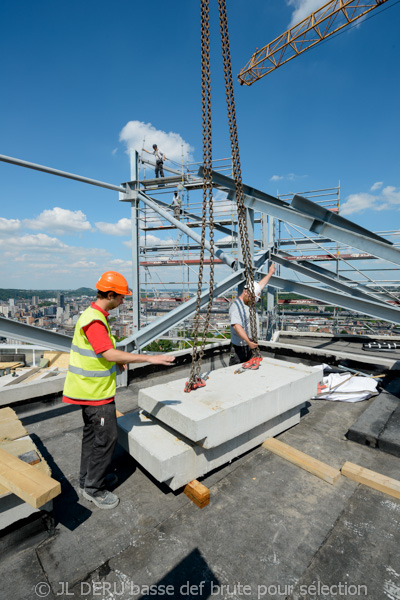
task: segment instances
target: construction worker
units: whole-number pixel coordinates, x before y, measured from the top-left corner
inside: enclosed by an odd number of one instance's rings
[[[96,285],[98,298],[80,316],[76,325],[70,353],[70,360],[63,393],[63,402],[81,405],[84,424],[83,432],[79,484],[80,491],[84,497],[101,509],[113,509],[119,504],[119,498],[107,489],[119,480],[115,474],[106,475],[110,465],[117,439],[116,407],[114,402],[117,369],[124,370],[127,364],[148,362],[153,364],[170,365],[175,358],[167,355],[141,355],[128,353],[117,349],[108,322],[109,311],[121,305],[125,296],[132,295],[125,278],[119,272],[109,271],[102,274]]]
[[[156,163],[155,168],[155,176],[156,178],[160,177],[164,177],[163,164],[166,159],[165,154],[158,150],[157,144],[153,144],[153,152],[151,152],[143,148],[141,149],[147,153],[152,154],[155,156]]]
[[[230,357],[229,366],[235,365],[249,361],[252,355],[252,350],[257,348],[258,344],[251,339],[250,315],[250,306],[251,297],[250,292],[245,284],[243,291],[231,305],[229,310],[230,320],[231,338]],[[262,291],[275,271],[275,266],[273,263],[269,269],[268,274],[258,282],[254,282],[254,286],[255,302],[259,302]],[[259,330],[259,321],[258,316],[256,313],[257,333]]]
[[[173,209],[173,215],[175,219],[180,220],[180,216],[181,208],[180,210],[181,204],[181,199],[176,190],[174,194],[170,208],[172,207]]]

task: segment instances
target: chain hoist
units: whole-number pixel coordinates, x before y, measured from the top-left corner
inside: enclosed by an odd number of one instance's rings
[[[253,342],[257,343],[258,337],[253,274],[253,262],[248,233],[247,222],[242,183],[241,167],[237,129],[236,114],[232,73],[226,5],[226,0],[218,0],[223,61],[227,105],[232,156],[238,218],[239,230],[242,253],[242,258],[245,270],[245,276],[246,284],[249,295],[249,314],[250,320],[251,338]],[[257,348],[252,350],[254,356],[261,356],[257,345]]]
[[[209,327],[213,299],[214,277],[214,247],[213,214],[212,165],[212,141],[211,118],[211,84],[210,61],[209,12],[209,0],[201,0],[201,74],[202,108],[203,165],[204,170],[203,179],[203,198],[200,255],[200,262],[198,280],[196,309],[194,321],[192,363],[189,379],[185,386],[185,392],[204,386],[204,382],[200,377],[201,362],[203,358],[207,332]],[[198,343],[200,320],[200,309],[203,275],[205,247],[205,238],[207,218],[207,204],[209,217],[210,255],[209,296],[203,332],[199,350]]]
[[[213,298],[214,276],[214,244],[213,221],[212,163],[211,106],[210,45],[209,26],[209,0],[201,0],[201,75],[202,109],[203,157],[203,196],[202,227],[196,309],[194,320],[192,363],[189,378],[185,386],[185,392],[204,386],[205,382],[200,378],[201,361],[203,356],[207,332],[209,327]],[[241,168],[238,139],[229,42],[228,27],[225,0],[218,0],[227,105],[235,186],[240,239],[242,252],[242,259],[244,264],[246,285],[249,293],[249,309],[251,337],[256,344],[258,337],[255,304],[252,255],[250,248],[242,184]],[[210,270],[209,293],[206,315],[200,348],[198,350],[198,343],[200,320],[200,308],[204,262],[206,221],[207,221],[207,202],[208,203],[210,238]],[[252,350],[253,356],[261,357],[258,348]]]

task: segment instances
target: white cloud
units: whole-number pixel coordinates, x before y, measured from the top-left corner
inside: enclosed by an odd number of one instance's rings
[[[58,235],[67,234],[92,230],[91,224],[87,220],[86,216],[81,210],[76,211],[55,207],[56,208],[44,210],[36,219],[27,219],[23,221],[24,226],[30,229],[39,230],[45,229],[50,230]]]
[[[146,123],[134,120],[136,121],[129,121],[123,128],[120,133],[119,140],[125,142],[128,151],[135,150],[141,153],[143,147],[152,152],[152,145],[156,143],[160,151],[164,153],[167,159],[171,159],[180,163],[182,160],[182,149],[184,156],[184,160],[193,161],[192,153],[194,149],[189,143],[184,141],[180,134],[173,132],[168,133],[157,129],[150,123]],[[145,158],[147,153],[144,153]]]
[[[68,246],[55,237],[51,237],[45,234],[39,233],[41,234],[29,234],[19,237],[12,238],[5,240],[0,240],[0,246],[13,247],[26,250],[27,249],[33,250],[38,249],[42,250],[47,249],[66,249]]]
[[[323,0],[287,0],[287,5],[294,7],[289,27],[290,28],[294,26],[301,21],[307,17],[313,12],[322,7],[326,2]]]
[[[21,223],[19,219],[8,219],[0,217],[0,233],[13,233],[21,228]]]
[[[342,205],[340,212],[341,216],[345,216],[356,213],[363,212],[367,209],[372,208],[376,200],[376,197],[370,194],[366,193],[360,193],[356,194],[351,194]]]
[[[305,178],[308,176],[306,175],[297,175],[293,173],[289,173],[285,175],[273,175],[270,179],[271,182],[276,181],[285,180],[292,181]]]
[[[370,189],[370,191],[375,191],[381,188],[383,184],[383,182],[379,181],[377,182],[375,182]]]
[[[162,245],[171,245],[173,248],[176,242],[172,238],[165,239],[165,240],[153,235],[147,233],[146,237],[141,235],[140,239],[140,243],[143,245],[149,246]]]
[[[368,209],[376,211],[400,209],[400,190],[392,186],[386,186],[379,194],[375,195],[368,193],[363,193],[351,194],[342,205],[341,215],[345,216],[357,213],[361,213]],[[380,184],[377,189],[384,183],[376,182]]]
[[[121,259],[116,259],[109,261],[109,263],[108,263],[113,269],[117,269],[119,271],[130,269],[131,271],[132,267],[132,261],[125,260]]]
[[[98,229],[103,233],[108,235],[121,236],[131,235],[132,229],[131,220],[127,218],[122,218],[116,223],[96,222],[95,224]]]
[[[97,263],[93,261],[89,261],[81,260],[76,262],[71,265],[71,268],[83,268],[85,269],[90,268],[97,267]]]
[[[382,197],[383,201],[388,203],[391,207],[400,205],[400,190],[398,190],[393,186],[386,186],[382,191]]]

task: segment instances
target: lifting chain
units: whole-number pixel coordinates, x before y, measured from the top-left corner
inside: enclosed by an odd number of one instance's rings
[[[246,286],[250,295],[249,308],[251,336],[252,341],[257,343],[258,339],[253,274],[253,268],[252,255],[249,243],[249,239],[246,214],[242,184],[241,166],[238,140],[234,94],[231,62],[228,27],[226,7],[226,0],[218,0],[224,72],[231,146],[238,218],[242,255],[245,271]],[[258,346],[253,352],[253,356],[260,356]]]
[[[189,379],[185,386],[186,392],[204,385],[200,378],[201,363],[204,352],[206,337],[209,326],[213,299],[214,277],[214,247],[213,214],[212,173],[212,147],[211,114],[211,89],[210,56],[209,15],[209,0],[201,0],[201,73],[202,107],[203,158],[203,196],[201,241],[196,310],[194,319],[192,364]],[[209,296],[206,315],[201,340],[200,348],[198,350],[198,342],[200,322],[200,308],[202,288],[205,246],[205,239],[207,216],[207,203],[209,211],[210,261]]]

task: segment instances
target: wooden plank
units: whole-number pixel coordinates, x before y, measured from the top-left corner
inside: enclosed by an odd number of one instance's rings
[[[314,475],[327,482],[333,485],[339,480],[341,475],[340,470],[334,468],[298,450],[274,438],[269,438],[261,445],[265,448]]]
[[[347,461],[344,464],[341,470],[342,474],[343,475],[357,482],[394,497],[400,500],[400,481],[394,479]]]
[[[19,420],[12,420],[0,422],[0,442],[14,440],[27,435],[27,431]]]
[[[40,461],[35,466],[35,468],[51,477],[51,471],[47,463],[43,458],[37,449],[36,446],[29,436],[24,437],[16,440],[1,443],[0,448],[12,455],[19,458],[21,454],[33,452],[40,457]],[[0,484],[0,498],[4,495],[10,494],[9,489]]]
[[[61,484],[34,467],[24,462],[1,449],[0,450],[0,483],[10,491],[35,508],[39,508],[52,499],[61,493]]]
[[[205,486],[196,480],[193,480],[185,486],[184,491],[185,495],[199,507],[202,508],[209,504],[209,489]]]
[[[45,351],[42,358],[49,360],[49,366],[55,366],[61,368],[68,369],[69,363],[69,359],[70,355],[69,352]]]
[[[4,421],[17,420],[18,418],[15,412],[12,408],[8,407],[7,407],[0,409],[0,424]]]
[[[116,417],[118,418],[124,415],[125,414],[117,410],[116,411]]]

